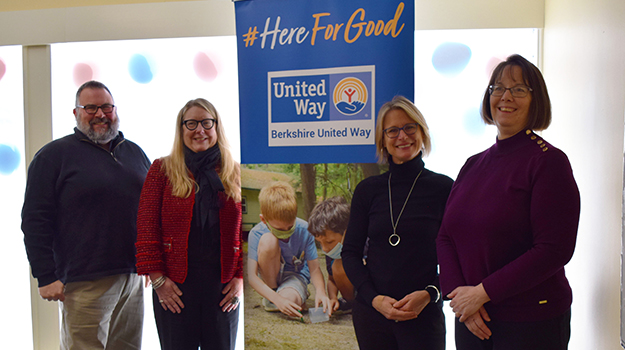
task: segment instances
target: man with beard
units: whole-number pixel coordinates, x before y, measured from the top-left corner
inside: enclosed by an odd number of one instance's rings
[[[112,96],[108,88],[100,82],[90,81],[79,87],[76,96],[76,107],[73,111],[77,122],[74,133],[49,143],[37,152],[29,167],[22,217],[22,227],[26,249],[33,276],[38,280],[40,297],[49,301],[60,301],[62,314],[61,349],[140,349],[143,319],[143,288],[135,267],[136,218],[140,193],[150,162],[140,147],[124,138],[122,133],[118,131],[119,121]]]

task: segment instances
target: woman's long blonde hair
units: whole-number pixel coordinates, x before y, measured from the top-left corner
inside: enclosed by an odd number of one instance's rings
[[[389,111],[397,109],[404,111],[408,117],[414,121],[419,127],[417,133],[417,140],[422,143],[421,148],[422,156],[427,156],[431,150],[431,140],[428,126],[423,115],[414,104],[414,103],[404,96],[399,95],[394,97],[391,101],[386,102],[379,110],[378,115],[375,138],[376,144],[376,153],[379,164],[388,164],[389,153],[385,145],[384,122]]]
[[[240,170],[240,165],[233,159],[228,142],[225,136],[225,132],[219,114],[213,105],[205,99],[198,98],[193,100],[188,101],[184,107],[180,110],[176,119],[176,132],[173,147],[170,155],[162,158],[162,171],[164,171],[172,186],[172,194],[177,197],[182,198],[186,198],[192,194],[197,185],[190,175],[190,172],[185,163],[183,133],[183,119],[186,112],[193,107],[198,107],[207,111],[215,120],[215,125],[217,137],[217,144],[221,153],[221,162],[218,171],[219,176],[224,186],[226,195],[232,198],[237,202],[241,201]]]

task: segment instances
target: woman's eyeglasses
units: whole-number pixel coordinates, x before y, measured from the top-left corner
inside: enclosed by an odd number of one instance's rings
[[[416,123],[409,123],[400,128],[398,127],[390,127],[386,129],[383,130],[386,136],[390,138],[397,138],[402,130],[403,130],[406,135],[411,135],[415,133],[418,129],[418,124]]]
[[[214,119],[205,119],[200,121],[196,120],[186,120],[181,123],[190,131],[194,131],[197,128],[200,123],[204,129],[208,130],[214,127],[216,120]]]

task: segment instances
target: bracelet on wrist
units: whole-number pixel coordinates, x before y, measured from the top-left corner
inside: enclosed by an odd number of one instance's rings
[[[153,289],[157,289],[164,285],[166,281],[166,279],[164,275],[162,275],[156,279],[152,281],[152,287]]]
[[[430,301],[434,303],[438,302],[440,299],[440,292],[438,288],[436,286],[432,285],[428,285],[425,289],[430,295]]]

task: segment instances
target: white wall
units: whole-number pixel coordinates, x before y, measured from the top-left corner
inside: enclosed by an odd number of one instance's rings
[[[455,29],[492,28],[543,28],[545,0],[525,0],[521,1],[513,0],[415,0],[416,30]]]
[[[621,207],[623,179],[623,156],[625,89],[625,2],[621,0],[546,0],[544,42],[543,70],[551,96],[554,115],[551,129],[565,130],[560,139],[550,138],[548,129],[544,134],[549,141],[566,152],[570,159],[581,192],[582,208],[577,247],[573,259],[567,266],[567,271],[574,293],[572,312],[572,333],[570,349],[575,350],[599,349],[604,350],[620,349],[620,287]]]
[[[131,4],[73,7],[23,11],[0,12],[0,45],[37,45],[68,42],[135,39],[187,37],[235,35],[234,6],[232,0],[206,0],[203,1],[159,2],[144,4]]]

